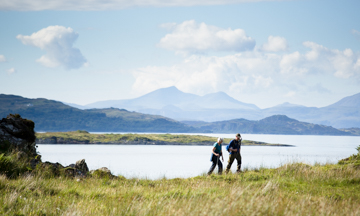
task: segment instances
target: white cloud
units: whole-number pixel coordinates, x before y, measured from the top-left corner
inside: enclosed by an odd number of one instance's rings
[[[6,62],[6,59],[4,55],[0,55],[0,62]]]
[[[360,40],[360,32],[354,29],[352,29],[352,33],[356,38]]]
[[[79,68],[84,65],[86,61],[79,49],[73,47],[73,44],[76,40],[78,38],[78,34],[71,29],[70,27],[68,28],[61,26],[50,26],[41,30],[36,32],[29,36],[18,35],[17,37],[23,44],[27,45],[31,45],[39,48],[46,51],[45,55],[40,57],[37,61],[47,67],[55,67],[62,66],[68,69],[75,69]]]
[[[273,83],[273,78],[269,75],[277,73],[273,69],[277,56],[260,54],[261,53],[239,53],[241,54],[230,55],[222,57],[208,57],[195,55],[185,58],[182,63],[169,67],[155,67],[151,66],[135,70],[133,74],[136,80],[133,86],[134,90],[144,93],[163,87],[171,86],[175,86],[184,91],[199,94],[204,94],[219,91],[229,92],[229,91],[238,93],[245,91],[252,91],[256,89],[265,89],[271,87]]]
[[[156,89],[171,86],[175,86],[184,91],[202,95],[208,93],[220,91],[226,92],[231,95],[250,94],[258,92],[272,92],[276,91],[284,96],[290,97],[295,95],[295,92],[303,91],[322,92],[330,92],[321,85],[315,85],[309,81],[316,76],[323,80],[329,79],[333,80],[340,77],[344,79],[353,78],[360,81],[360,54],[348,49],[342,51],[338,50],[332,50],[312,42],[305,42],[303,45],[311,50],[303,54],[299,52],[295,52],[288,54],[280,54],[261,52],[256,51],[239,53],[222,57],[194,55],[184,58],[183,62],[169,67],[162,67],[150,66],[138,69],[133,71],[133,75],[136,80],[132,88],[140,94],[147,93]]]
[[[293,74],[302,75],[307,73],[308,71],[308,69],[305,64],[304,57],[298,52],[294,52],[294,53],[283,55],[281,60],[280,63],[281,73],[286,74]]]
[[[74,11],[83,10],[89,11],[108,10],[116,10],[123,9],[131,7],[166,7],[185,6],[208,5],[218,5],[233,4],[251,2],[274,1],[282,1],[280,0],[180,0],[169,0],[165,1],[161,0],[109,0],[105,1],[101,0],[84,0],[80,1],[74,0],[48,1],[50,0],[2,0],[0,3],[0,10],[8,10],[29,11],[52,10],[76,10]]]
[[[16,73],[16,69],[15,68],[11,68],[7,70],[7,73],[11,75],[12,74]]]
[[[360,57],[360,55],[355,53],[350,49],[346,49],[343,51],[336,49],[330,49],[312,42],[303,42],[304,46],[312,49],[307,53],[306,53],[305,57],[310,65],[306,67],[311,68],[312,72],[317,72],[321,71],[334,74],[336,77],[343,78],[357,77],[360,76],[360,68],[357,67],[357,62]]]
[[[247,36],[244,30],[240,29],[222,29],[218,27],[209,25],[203,23],[197,24],[194,20],[190,20],[176,25],[173,24],[163,25],[169,28],[169,25],[173,30],[171,33],[164,36],[159,42],[159,46],[166,49],[173,50],[181,52],[188,52],[192,53],[210,51],[240,51],[253,50],[255,44],[255,40]]]
[[[266,43],[259,49],[264,51],[273,52],[284,51],[288,49],[288,47],[286,39],[282,37],[276,36],[269,36],[268,39],[267,43]]]

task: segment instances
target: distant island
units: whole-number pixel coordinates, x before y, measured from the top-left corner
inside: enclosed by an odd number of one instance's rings
[[[58,132],[36,133],[36,143],[39,144],[107,144],[130,145],[199,145],[206,146],[213,145],[216,141],[216,137],[203,136],[199,135],[185,135],[163,134],[92,134],[86,131],[77,130],[79,131],[63,132]],[[247,146],[280,146],[289,147],[293,145],[281,144],[273,144],[262,142],[246,140],[242,140],[242,145]],[[224,144],[229,143],[231,139],[225,137]]]

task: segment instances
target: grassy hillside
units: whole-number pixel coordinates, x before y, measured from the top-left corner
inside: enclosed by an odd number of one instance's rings
[[[120,177],[112,179],[108,177],[91,176],[80,179],[74,178],[45,176],[40,174],[21,176],[15,179],[9,179],[4,175],[0,175],[0,214],[5,215],[231,215],[360,215],[360,166],[354,162],[359,160],[351,156],[346,163],[310,166],[302,163],[288,164],[275,169],[265,169],[245,170],[241,174],[216,175],[207,176],[203,175],[191,178],[181,179],[166,179],[152,180]]]
[[[71,132],[58,132],[36,133],[37,143],[52,144],[58,143],[78,144],[76,143],[95,144],[157,144],[170,145],[174,144],[179,145],[211,145],[215,142],[217,138],[213,137],[204,136],[196,135],[183,135],[161,134],[91,134],[85,131],[75,131]],[[275,144],[271,144],[262,142],[243,140],[242,145],[275,146],[288,146],[290,145]],[[231,139],[224,139],[224,144],[229,143]]]
[[[102,109],[82,110],[68,106],[60,102],[44,99],[29,99],[17,96],[0,94],[0,117],[2,118],[6,117],[9,113],[15,113],[19,114],[24,118],[31,119],[36,122],[35,129],[37,131],[59,131],[82,130],[92,131],[113,132],[193,132],[198,130],[171,119],[160,116],[142,114],[114,108]]]

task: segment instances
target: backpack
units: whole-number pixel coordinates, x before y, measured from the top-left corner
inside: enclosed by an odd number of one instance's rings
[[[231,141],[226,147],[226,149],[229,153],[230,151],[230,145]]]
[[[229,144],[226,146],[226,149],[229,153],[230,151],[230,143],[234,140],[231,140]],[[241,145],[241,140],[243,139],[241,139],[237,142],[239,142],[239,145]]]

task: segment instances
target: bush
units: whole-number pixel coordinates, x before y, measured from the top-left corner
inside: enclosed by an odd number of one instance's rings
[[[18,155],[17,152],[12,152],[12,153],[8,155],[4,154],[5,153],[0,154],[0,174],[4,174],[5,175],[9,178],[17,178],[18,176],[31,170],[31,168],[26,164],[28,164],[26,160],[27,159],[18,159]]]

